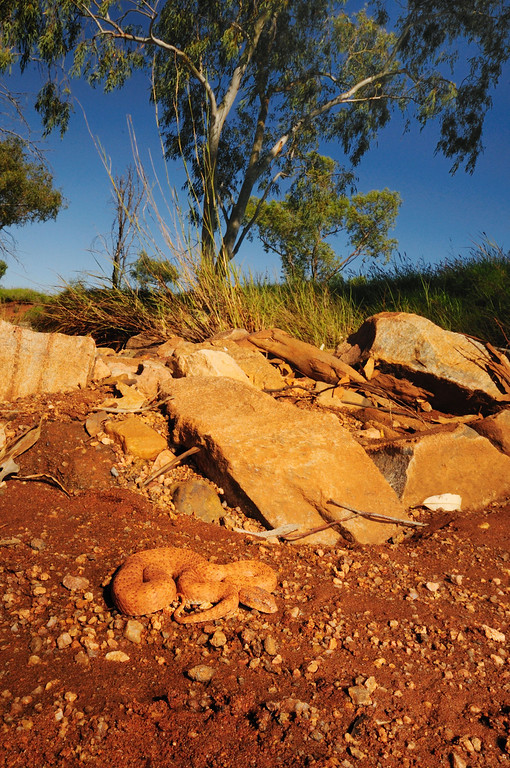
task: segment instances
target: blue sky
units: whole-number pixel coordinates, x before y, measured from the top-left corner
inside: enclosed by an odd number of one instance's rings
[[[55,134],[45,142],[46,157],[54,173],[55,185],[61,189],[69,205],[55,221],[11,229],[17,241],[17,261],[8,258],[8,269],[2,281],[2,287],[28,287],[49,292],[85,274],[102,272],[108,276],[112,270],[108,261],[97,254],[98,237],[109,233],[113,219],[110,182],[89,130],[100,142],[110,159],[114,174],[122,174],[133,159],[127,117],[131,116],[142,159],[148,168],[152,156],[160,176],[164,177],[160,145],[153,109],[148,102],[148,80],[139,73],[123,90],[106,95],[74,80],[73,91],[86,112],[88,127],[79,105],[63,140]],[[356,169],[359,191],[387,187],[400,192],[403,202],[393,235],[399,240],[399,249],[412,262],[436,263],[449,257],[466,254],[474,243],[480,242],[484,233],[506,250],[510,250],[510,67],[507,67],[494,96],[494,106],[486,121],[484,137],[485,150],[472,176],[460,169],[454,177],[449,173],[450,163],[441,156],[434,156],[438,128],[431,124],[421,133],[416,125],[406,134],[399,116],[394,119]],[[237,261],[252,272],[277,279],[279,273],[278,258],[265,254],[260,244],[245,242]],[[18,91],[37,91],[36,78],[15,78],[5,81]],[[169,168],[171,183],[180,189],[184,178],[180,166],[173,165]],[[38,118],[29,112],[30,118],[36,128]]]

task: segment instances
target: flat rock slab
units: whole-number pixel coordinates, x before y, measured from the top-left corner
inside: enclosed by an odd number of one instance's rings
[[[458,406],[459,388],[473,407],[476,401],[476,394],[498,399],[502,394],[487,371],[488,352],[482,344],[461,334],[443,330],[426,318],[411,313],[395,312],[383,312],[368,318],[356,333],[347,338],[350,344],[359,346],[363,355],[369,356],[390,366],[397,366],[407,374],[414,374],[413,380],[435,393],[438,407],[455,410],[456,400]]]
[[[453,429],[422,435],[377,447],[367,448],[367,452],[398,495],[406,508],[419,505],[428,497],[445,493],[459,494],[462,499],[462,509],[480,509],[492,501],[506,497],[510,492],[510,458],[499,451],[486,439],[467,426],[459,426]]]
[[[305,531],[324,525],[325,520],[342,520],[345,534],[363,544],[380,544],[395,534],[398,528],[391,524],[376,523],[325,504],[330,499],[364,511],[406,518],[404,510],[395,493],[365,452],[332,415],[302,410],[290,404],[278,402],[268,395],[234,380],[196,377],[173,380],[166,387],[166,393],[173,398],[165,405],[173,424],[173,438],[186,446],[203,446],[194,459],[206,476],[222,487],[229,504],[239,505],[249,514],[273,528],[292,522]],[[330,529],[304,538],[299,542],[334,544],[338,539],[338,533]]]
[[[85,386],[88,382],[93,370],[96,349],[94,340],[90,337],[78,336],[69,336],[58,333],[39,333],[0,320],[0,401],[7,401],[33,394],[58,392]]]

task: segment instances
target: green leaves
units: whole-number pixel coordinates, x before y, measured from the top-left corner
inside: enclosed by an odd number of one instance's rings
[[[22,226],[33,221],[45,221],[56,217],[63,204],[63,199],[60,191],[54,189],[51,175],[43,165],[30,161],[24,151],[23,144],[19,139],[11,138],[0,143],[0,229],[13,226]]]
[[[323,143],[342,151],[352,164],[357,164],[397,108],[421,125],[438,119],[439,137],[437,149],[453,160],[453,171],[462,163],[471,171],[481,150],[484,115],[491,105],[492,91],[510,54],[510,8],[505,0],[476,0],[472,3],[443,0],[410,0],[402,6],[371,0],[363,11],[353,0],[261,0],[245,3],[234,0],[164,0],[152,5],[143,0],[2,0],[0,7],[0,72],[17,61],[22,71],[31,60],[42,62],[49,72],[36,103],[46,131],[66,128],[71,112],[69,97],[55,75],[59,67],[109,91],[122,86],[136,68],[146,68],[153,78],[168,157],[183,160],[189,175],[191,199],[203,202],[202,230],[208,254],[214,250],[220,218],[223,226],[222,242],[216,244],[222,258],[232,259],[242,238],[240,227],[251,195],[276,190],[281,177],[293,174],[302,158]]]
[[[396,246],[396,241],[388,237],[388,232],[394,226],[401,200],[398,194],[387,189],[354,194],[354,174],[339,169],[336,162],[312,152],[306,159],[305,169],[292,184],[289,191],[282,201],[264,202],[252,197],[247,212],[247,217],[253,216],[258,209],[255,225],[265,249],[276,253],[280,256],[285,277],[326,281],[338,273],[356,257],[382,257],[387,260]],[[333,245],[335,238],[340,233],[346,241],[349,252],[338,255]]]

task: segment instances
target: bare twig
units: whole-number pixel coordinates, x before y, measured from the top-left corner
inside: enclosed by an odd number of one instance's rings
[[[22,476],[16,475],[11,478],[13,480],[20,480],[24,481],[28,480],[32,480],[44,482],[50,482],[54,484],[64,492],[66,496],[70,497],[71,495],[59,480],[53,476],[47,473],[40,473],[26,476]]]
[[[200,448],[195,446],[191,448],[179,456],[175,458],[154,472],[144,481],[140,484],[140,488],[144,488],[159,476],[167,472],[179,464],[185,459],[194,454],[200,451]]]
[[[426,527],[428,524],[380,514],[357,510],[349,506],[330,499],[326,503],[340,507],[352,513],[352,515],[341,520],[334,520],[312,529],[296,534],[290,534],[283,537],[288,541],[296,541],[322,531],[339,526],[343,526],[346,521],[351,519],[357,515],[375,522],[399,525],[410,527]]]
[[[415,521],[407,520],[401,518],[369,512],[357,510],[345,504],[336,501],[330,498],[326,503],[342,508],[354,514],[373,521],[378,522],[392,524],[396,524],[408,527],[422,527],[428,524]],[[340,523],[344,521],[336,521]]]

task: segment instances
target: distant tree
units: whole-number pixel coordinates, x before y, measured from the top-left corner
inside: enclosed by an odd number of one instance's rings
[[[175,266],[169,260],[163,260],[148,256],[146,252],[142,251],[137,259],[131,267],[130,272],[131,276],[143,290],[166,290],[171,283],[175,283],[178,279],[178,272]]]
[[[0,280],[3,277],[7,269],[7,264],[4,260],[0,260]]]
[[[102,81],[107,91],[123,85],[136,67],[151,70],[154,85],[153,96],[159,104],[168,157],[183,159],[192,176],[194,199],[200,201],[203,257],[223,263],[234,257],[243,238],[242,224],[251,195],[263,196],[271,182],[290,170],[321,141],[341,149],[356,164],[398,107],[422,125],[432,119],[440,120],[439,150],[452,159],[454,169],[462,162],[471,171],[481,150],[482,124],[504,64],[510,57],[510,5],[502,0],[477,0],[472,3],[448,0],[408,0],[402,3],[369,0],[365,9],[357,1],[305,0],[184,0],[150,3],[145,0],[2,0],[0,7],[0,70],[18,62],[22,70],[34,59],[46,65],[47,78],[36,101],[46,129],[65,128],[71,111],[66,84],[55,65],[64,62],[71,75],[84,76],[94,85]],[[468,54],[458,56],[462,45]]]
[[[53,178],[48,169],[41,163],[30,160],[23,141],[13,137],[0,142],[0,233],[8,227],[21,226],[34,222],[55,219],[64,202],[61,192],[53,187]],[[7,249],[6,241],[0,237],[0,248]]]
[[[388,232],[394,226],[401,200],[397,192],[373,190],[365,194],[355,193],[353,174],[338,169],[338,164],[330,158],[313,153],[307,159],[306,168],[291,185],[283,200],[268,202],[252,197],[247,209],[247,217],[253,216],[256,229],[266,251],[271,251],[280,256],[285,278],[309,278],[320,281],[329,280],[357,257],[382,257],[388,260],[398,241],[388,237]],[[346,236],[349,252],[339,256],[331,243],[326,241],[341,233]]]
[[[132,166],[128,166],[124,174],[111,178],[112,184],[112,203],[114,216],[110,232],[106,235],[102,235],[98,238],[100,245],[97,250],[108,258],[112,264],[112,273],[111,282],[113,288],[119,288],[126,274],[126,270],[137,244],[140,208],[142,204],[144,195],[137,178],[136,171]]]

